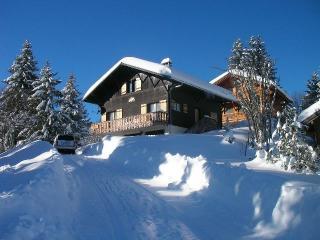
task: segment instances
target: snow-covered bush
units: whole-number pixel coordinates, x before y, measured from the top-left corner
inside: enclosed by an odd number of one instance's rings
[[[233,132],[230,128],[226,127],[225,130],[224,137],[224,141],[225,141],[231,144],[232,143],[234,142],[235,138]]]
[[[319,157],[315,150],[310,146],[303,141],[302,133],[301,128],[301,124],[297,120],[295,115],[292,120],[292,118],[287,118],[283,119],[283,115],[289,116],[291,115],[286,115],[287,111],[282,113],[283,114],[277,113],[278,121],[277,126],[272,136],[272,146],[268,153],[268,160],[272,162],[276,162],[281,161],[283,167],[287,170],[293,170],[299,172],[315,172],[319,171],[320,164],[319,163]]]

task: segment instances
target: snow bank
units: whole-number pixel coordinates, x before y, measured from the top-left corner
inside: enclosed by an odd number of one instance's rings
[[[209,185],[209,177],[205,167],[206,161],[201,155],[197,157],[193,158],[183,155],[182,157],[180,154],[173,155],[168,152],[165,156],[166,161],[159,166],[159,170],[160,174],[155,176],[151,179],[137,179],[138,182],[148,185],[152,187],[156,187],[167,188],[162,190],[157,191],[160,195],[169,196],[186,196],[194,192],[199,191],[208,187]]]
[[[320,176],[286,173],[269,169],[257,160],[249,162],[243,147],[246,139],[245,129],[233,129],[235,140],[231,144],[223,140],[223,130],[201,135],[187,135],[120,137],[106,137],[101,142],[84,147],[81,155],[60,155],[47,144],[42,142],[36,142],[0,156],[1,169],[0,174],[0,239],[231,239],[316,239],[320,234],[317,224],[320,220]]]
[[[19,146],[8,151],[0,154],[0,166],[2,166],[8,164],[13,165],[18,163],[23,160],[33,158],[39,155],[52,149],[53,149],[52,145],[50,143],[43,141],[34,141],[34,142],[24,145]]]
[[[110,136],[108,135],[103,138],[101,143],[99,143],[91,144],[85,147],[81,152],[81,154],[83,154],[89,157],[97,159],[108,159],[115,149],[122,145],[122,141],[123,137],[115,136]]]
[[[68,184],[64,172],[64,166],[56,151],[52,149],[52,145],[46,142],[37,141],[32,143],[12,150],[12,151],[1,154],[0,161],[2,168],[0,166],[0,207],[0,239],[71,239],[70,230],[66,228],[66,222],[70,219],[72,206],[67,189]]]

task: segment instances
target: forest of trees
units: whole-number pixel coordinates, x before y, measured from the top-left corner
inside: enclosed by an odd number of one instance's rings
[[[21,53],[17,56],[9,70],[10,75],[3,81],[5,85],[0,94],[0,152],[7,150],[17,145],[27,143],[36,140],[42,140],[52,142],[57,134],[73,134],[81,137],[86,136],[89,132],[89,127],[90,123],[78,90],[77,91],[75,75],[71,74],[64,88],[60,91],[57,87],[61,82],[50,66],[49,62],[46,62],[39,72],[36,59],[33,54],[30,41],[25,41],[22,48]]]

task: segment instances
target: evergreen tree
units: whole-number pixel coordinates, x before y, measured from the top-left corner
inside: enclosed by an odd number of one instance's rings
[[[314,103],[320,99],[320,78],[318,72],[314,72],[312,75],[311,79],[308,81],[307,86],[306,94],[303,99],[302,108],[303,109],[305,109],[310,106]]]
[[[294,92],[292,96],[293,102],[293,104],[296,110],[297,115],[299,115],[301,113],[302,109],[302,102],[304,95],[304,93],[299,91],[295,91],[297,92]]]
[[[39,139],[52,142],[57,134],[62,132],[62,123],[60,115],[58,110],[58,106],[61,96],[60,91],[57,90],[56,87],[61,81],[55,78],[56,74],[52,72],[52,70],[48,61],[41,70],[39,80],[33,83],[33,88],[31,98],[30,96],[28,100],[29,104],[35,106],[36,116],[35,114],[33,125],[28,134],[29,136],[28,141],[32,140]]]
[[[273,62],[270,58],[265,48],[265,45],[261,37],[251,37],[247,48],[243,48],[241,41],[237,40],[234,45],[232,50],[232,54],[229,59],[229,72],[233,75],[237,98],[238,98],[243,112],[244,112],[248,120],[250,129],[253,131],[253,137],[257,147],[262,148],[265,144],[267,148],[272,134],[271,128],[272,126],[272,115],[278,82],[276,76],[276,70]]]
[[[229,59],[229,68],[232,69],[242,70],[243,68],[243,66],[241,66],[242,60],[244,53],[243,45],[240,39],[237,39],[233,45],[232,51],[232,55],[231,56]]]
[[[20,54],[16,58],[9,70],[11,75],[3,81],[6,85],[6,86],[0,97],[1,113],[3,115],[3,119],[1,119],[2,125],[5,129],[4,137],[3,141],[4,149],[12,148],[19,140],[23,140],[23,137],[21,133],[25,131],[25,128],[29,126],[29,123],[32,118],[30,114],[32,108],[27,103],[27,98],[31,95],[32,89],[32,84],[37,78],[37,63],[34,58],[32,51],[32,46],[27,40],[24,44]]]
[[[319,171],[320,167],[319,161],[319,157],[312,147],[307,145],[304,141],[300,123],[297,122],[297,118],[295,113],[295,109],[288,107],[280,114],[279,112],[277,115],[278,119],[278,123],[276,129],[273,134],[273,138],[274,146],[270,149],[269,154],[269,159],[274,162],[281,161],[282,165],[286,170],[290,169],[298,172],[307,171],[315,172]]]
[[[64,128],[66,134],[73,134],[77,136],[82,137],[88,135],[89,131],[89,121],[79,92],[76,88],[75,77],[72,73],[62,91],[61,108],[61,112],[64,119]]]

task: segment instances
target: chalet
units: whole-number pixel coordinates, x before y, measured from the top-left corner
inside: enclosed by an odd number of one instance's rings
[[[89,88],[84,97],[84,101],[98,105],[101,111],[101,121],[92,125],[91,130],[97,134],[128,135],[153,134],[192,132],[199,132],[214,129],[221,128],[222,124],[221,108],[223,103],[237,101],[230,91],[194,78],[173,68],[169,58],[163,60],[161,64],[132,57],[125,57],[119,61]]]
[[[305,126],[306,126],[306,131],[308,135],[312,137],[315,141],[316,144],[320,146],[320,100],[319,100],[301,112],[297,119],[300,122]]]
[[[224,124],[231,123],[229,124],[237,123],[240,121],[246,120],[246,116],[241,109],[241,107],[235,102],[231,103],[227,103],[223,105],[222,112],[222,123]],[[236,74],[232,74],[231,72],[227,71],[210,81],[210,84],[222,87],[229,90],[234,94],[232,95],[236,96],[236,90],[233,82]],[[280,87],[276,87],[276,94],[274,106],[274,113],[276,114],[277,111],[281,111],[282,107],[287,103],[292,102],[292,100],[288,94],[282,89]],[[257,85],[257,92],[258,90],[259,89]]]

